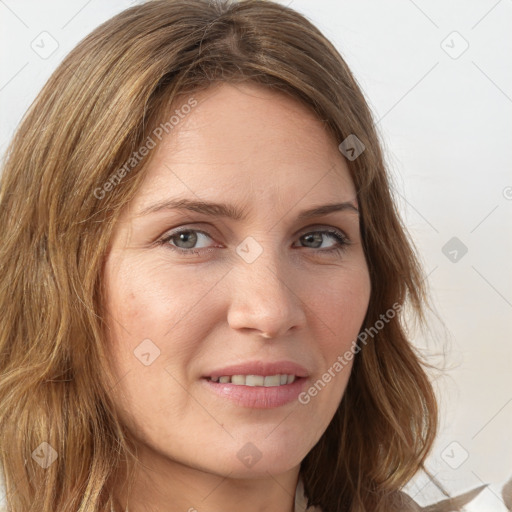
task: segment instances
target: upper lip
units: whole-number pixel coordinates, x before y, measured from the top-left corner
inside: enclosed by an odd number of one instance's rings
[[[294,375],[298,377],[308,377],[308,372],[303,366],[291,361],[284,361],[255,361],[231,365],[223,368],[215,369],[208,373],[205,377],[217,377],[239,375],[249,375],[270,376],[280,374]]]

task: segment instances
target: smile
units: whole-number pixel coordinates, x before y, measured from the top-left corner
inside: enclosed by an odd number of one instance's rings
[[[270,387],[275,387],[282,386],[293,383],[297,377],[292,374],[277,374],[269,376],[255,375],[238,375],[214,377],[209,378],[210,382],[215,382],[223,384],[232,384],[240,386],[248,386],[253,387],[257,386]]]

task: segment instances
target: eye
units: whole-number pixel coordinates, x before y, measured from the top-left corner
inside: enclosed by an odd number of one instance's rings
[[[191,255],[194,254],[200,254],[201,251],[193,250],[194,249],[203,249],[205,246],[196,246],[197,243],[200,242],[203,237],[211,239],[210,235],[202,231],[191,229],[181,229],[183,230],[175,231],[159,241],[163,245],[167,245],[171,250],[175,250],[183,254]]]
[[[321,247],[325,240],[329,239],[334,240],[334,244],[325,249],[320,252],[344,251],[350,243],[349,239],[340,231],[331,229],[327,230],[322,230],[309,232],[302,235],[299,240],[303,243],[308,244],[309,248],[317,249]]]

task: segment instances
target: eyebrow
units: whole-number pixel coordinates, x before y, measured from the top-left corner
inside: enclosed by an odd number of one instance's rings
[[[178,210],[190,211],[210,216],[223,217],[239,221],[247,218],[247,211],[230,204],[202,201],[198,201],[187,199],[172,199],[170,200],[165,200],[142,209],[137,215],[138,217],[161,211]],[[340,211],[351,211],[359,214],[358,208],[350,202],[341,202],[322,205],[305,210],[299,213],[298,220],[308,219],[321,216]]]

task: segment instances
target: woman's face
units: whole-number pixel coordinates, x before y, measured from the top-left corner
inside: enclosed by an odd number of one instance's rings
[[[116,226],[105,267],[110,348],[117,380],[111,390],[123,420],[140,444],[141,454],[147,464],[185,465],[198,470],[240,478],[282,473],[296,469],[327,428],[341,400],[349,378],[352,362],[333,372],[337,359],[350,349],[362,325],[370,297],[369,274],[361,242],[355,189],[342,154],[320,123],[308,110],[291,98],[256,85],[221,85],[193,96],[193,108],[181,108],[190,97],[182,101],[178,123],[157,144],[144,183]],[[346,203],[337,209],[311,212],[321,206]],[[316,383],[316,393],[306,393]]]

